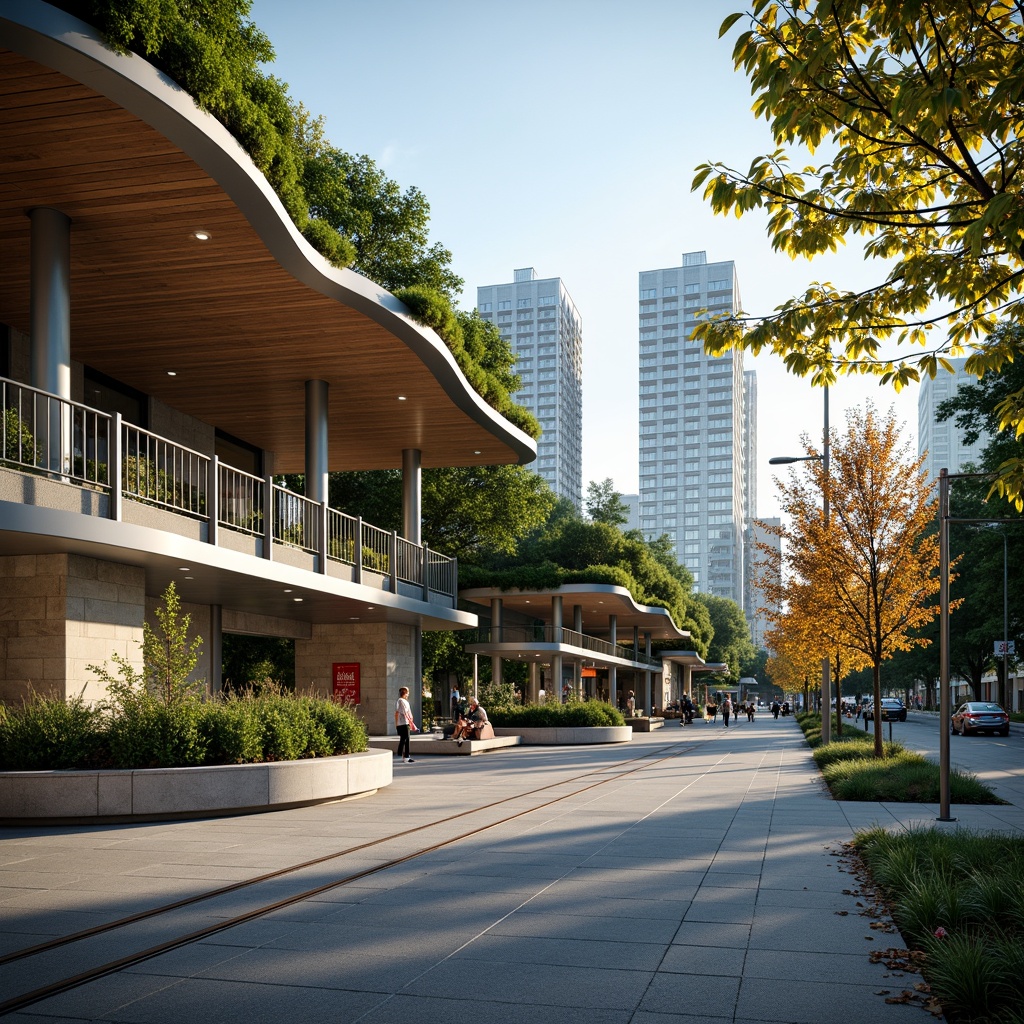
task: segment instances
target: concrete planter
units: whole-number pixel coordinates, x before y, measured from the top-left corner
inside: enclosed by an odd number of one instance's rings
[[[392,757],[388,751],[373,750],[337,757],[256,764],[136,770],[0,772],[0,822],[90,822],[187,818],[264,812],[366,794],[392,783]]]
[[[665,719],[658,717],[653,718],[626,718],[626,725],[630,727],[633,732],[650,732],[665,726]]]
[[[570,745],[616,743],[630,742],[633,730],[627,725],[617,727],[494,727],[495,737],[519,736],[523,745]]]

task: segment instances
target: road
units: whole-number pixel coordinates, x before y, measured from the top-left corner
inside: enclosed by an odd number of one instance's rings
[[[950,738],[950,758],[952,768],[973,773],[1000,796],[1018,806],[1024,806],[1024,727],[1012,723],[1010,736],[986,735],[960,737],[954,734]],[[924,712],[909,712],[907,722],[883,723],[883,737],[888,740],[891,733],[893,739],[935,761],[939,761],[939,718],[937,714]]]

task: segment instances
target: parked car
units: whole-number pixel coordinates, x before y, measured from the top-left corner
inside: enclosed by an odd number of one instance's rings
[[[881,698],[881,721],[898,721],[905,722],[907,718],[907,709],[899,698]],[[868,701],[864,707],[863,718],[865,722],[874,720],[874,706],[873,701]]]
[[[1009,716],[997,702],[966,702],[953,713],[951,720],[951,732],[964,736],[969,733],[996,732],[1003,736],[1009,736]]]

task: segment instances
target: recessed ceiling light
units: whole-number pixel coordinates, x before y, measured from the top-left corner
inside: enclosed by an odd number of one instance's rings
[[[304,599],[301,597],[296,597],[292,599],[295,602],[302,602]]]
[[[359,621],[359,617],[355,616],[351,616],[349,617],[350,621]]]
[[[186,572],[190,572],[191,571],[190,567],[180,567],[180,571]]]
[[[183,578],[186,580],[194,580],[194,577],[190,576],[187,576]]]
[[[208,230],[200,229],[193,232],[194,237],[198,240],[203,241],[207,241],[211,239],[211,234]]]
[[[177,376],[177,372],[172,370],[167,370],[167,375],[172,377]]]
[[[367,606],[367,610],[374,610],[374,606]]]
[[[402,395],[397,396],[397,401],[405,401],[407,400],[406,396]]]
[[[482,455],[481,450],[474,450],[473,454],[476,455]]]
[[[292,589],[288,588],[287,588],[282,592],[287,593],[291,593],[293,592]]]

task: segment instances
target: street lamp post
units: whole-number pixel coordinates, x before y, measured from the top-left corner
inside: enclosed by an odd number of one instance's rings
[[[821,461],[823,473],[822,499],[824,524],[827,532],[830,523],[829,482],[830,477],[829,460],[829,388],[824,386],[824,412],[823,445],[821,455],[796,457],[776,457],[769,459],[769,465],[780,465],[806,461]],[[831,742],[832,723],[831,716],[831,679],[830,656],[826,651],[822,659],[821,693],[823,709],[821,719],[821,744],[825,745]]]

